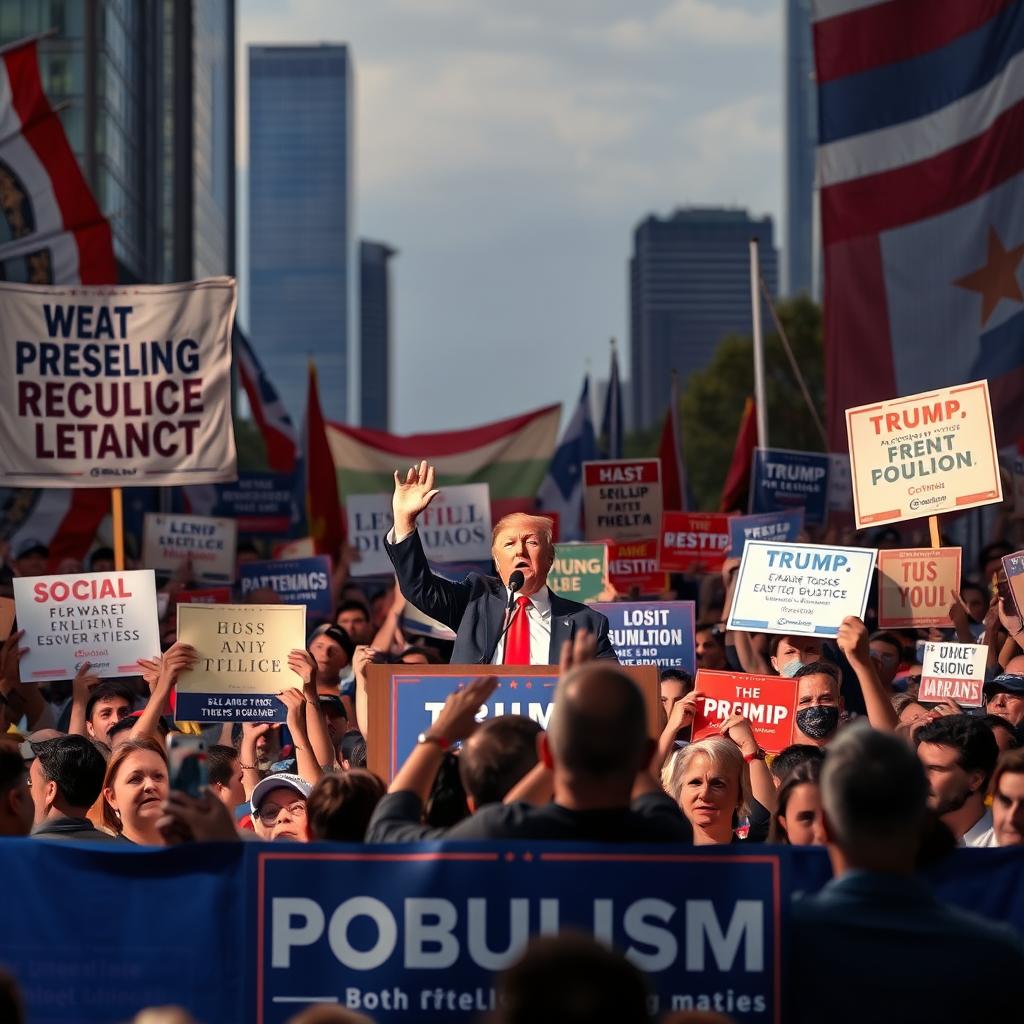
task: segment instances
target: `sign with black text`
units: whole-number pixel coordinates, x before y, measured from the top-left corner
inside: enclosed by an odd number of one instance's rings
[[[194,579],[217,583],[234,581],[237,544],[237,522],[232,519],[185,515],[166,515],[158,513],[147,513],[144,518],[143,562],[149,567],[159,572],[173,574],[185,563],[191,563],[190,576]]]
[[[657,536],[662,509],[661,463],[657,457],[644,459],[589,461],[583,462],[584,484],[583,491],[585,538],[590,541],[617,540],[639,540]]]

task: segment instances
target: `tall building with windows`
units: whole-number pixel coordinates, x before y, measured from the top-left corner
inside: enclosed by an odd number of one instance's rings
[[[397,250],[381,242],[360,240],[359,249],[360,276],[359,281],[360,391],[360,425],[381,430],[390,430],[391,407],[392,315],[390,260],[397,254]]]
[[[820,244],[816,227],[815,160],[817,137],[817,101],[810,14],[811,0],[786,0],[785,18],[784,71],[785,134],[784,185],[784,238],[783,242],[782,293],[787,296],[805,294],[815,297],[820,293],[818,270]]]
[[[691,374],[707,366],[719,342],[728,334],[752,332],[749,257],[749,239],[758,238],[762,275],[773,297],[777,292],[777,254],[771,217],[752,219],[744,209],[684,208],[665,218],[650,216],[636,226],[630,268],[630,312],[632,421],[633,429],[648,429],[660,422],[669,404],[672,369],[679,373],[683,387]]]
[[[39,43],[40,69],[50,103],[58,107],[68,138],[102,211],[110,220],[120,277],[125,281],[162,282],[234,273],[235,217],[234,96],[235,0],[0,0],[0,45],[52,30],[53,34]]]
[[[293,416],[301,418],[305,405],[308,360],[317,365],[321,404],[326,418],[359,423],[359,344],[354,332],[356,276],[353,217],[353,71],[350,50],[344,45],[249,47],[249,257],[250,331],[253,347]]]

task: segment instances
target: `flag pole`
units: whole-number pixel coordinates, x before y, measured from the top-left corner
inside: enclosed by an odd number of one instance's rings
[[[750,238],[750,286],[751,290],[754,367],[754,381],[758,438],[758,445],[764,448],[769,447],[763,342],[759,288],[760,275],[759,262],[759,250],[757,238]]]
[[[125,571],[125,558],[123,512],[123,491],[121,487],[112,487],[111,494],[114,552],[114,565],[116,571]]]

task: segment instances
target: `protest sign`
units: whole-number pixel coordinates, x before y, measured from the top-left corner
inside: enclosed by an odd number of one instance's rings
[[[918,700],[936,702],[949,699],[965,707],[980,707],[984,703],[983,690],[988,654],[987,644],[932,643],[925,644]]]
[[[311,618],[330,619],[333,609],[331,580],[332,574],[330,556],[323,555],[311,558],[282,561],[256,562],[240,565],[240,585],[243,598],[258,590],[271,590],[278,594],[285,604],[304,604]]]
[[[301,605],[218,605],[190,604],[178,606],[177,614],[178,640],[195,648],[200,659],[192,670],[180,674],[174,714],[179,721],[211,722],[282,721],[286,719],[285,706],[274,696],[285,688],[302,686],[300,678],[288,667],[288,656],[292,649],[305,649],[305,608]]]
[[[949,611],[956,600],[955,595],[960,588],[961,551],[959,547],[928,549],[883,549],[878,551],[879,604],[878,609],[878,627],[884,629],[951,627]]]
[[[488,484],[466,484],[443,488],[427,509],[418,516],[417,527],[428,561],[435,562],[490,561],[492,527]],[[348,540],[358,553],[358,560],[351,565],[352,575],[357,577],[391,575],[394,570],[384,546],[384,538],[393,526],[392,493],[381,494],[346,495],[345,504],[348,526]]]
[[[664,512],[660,540],[660,564],[662,569],[671,572],[719,572],[728,553],[730,543],[729,526],[729,516],[722,514],[711,514],[676,512]]]
[[[270,536],[287,536],[291,526],[295,501],[295,481],[293,475],[267,472],[244,472],[234,483],[188,487],[184,488],[186,511],[193,514],[236,519],[239,534]]]
[[[666,574],[658,569],[659,557],[658,538],[638,541],[613,542],[608,545],[609,576],[611,584],[619,593],[627,593],[635,587],[640,594],[658,594],[666,590],[668,583]]]
[[[0,282],[0,304],[5,312],[0,322],[0,472],[19,487],[78,487],[143,486],[209,483],[232,480],[237,473],[230,405],[231,334],[236,298],[234,281],[226,277],[182,284],[85,287],[45,286]]]
[[[12,598],[0,597],[0,643],[9,637],[15,618],[15,603]]]
[[[727,628],[753,632],[765,631],[791,635],[836,636],[842,620],[847,616],[863,617],[874,567],[876,551],[872,549],[800,544],[782,544],[747,540],[744,550]]]
[[[759,515],[737,516],[731,517],[728,524],[730,540],[729,558],[738,558],[742,556],[743,548],[747,540],[757,540],[779,542],[796,542],[803,527],[804,509],[795,509],[791,511],[781,511]]]
[[[719,726],[732,715],[739,714],[748,719],[760,747],[768,753],[778,753],[793,742],[798,685],[796,680],[772,676],[700,669],[696,674],[695,689],[704,695],[697,701],[692,728],[692,738],[694,742],[711,735],[721,735]]]
[[[662,508],[661,463],[659,458],[589,461],[583,463],[584,483],[583,492],[585,539],[591,541],[616,540],[640,540],[655,536],[658,531]]]
[[[823,525],[827,519],[831,457],[827,454],[768,448],[757,448],[752,461],[750,497],[750,513],[757,514],[803,508],[807,525]]]
[[[547,580],[549,588],[558,595],[577,602],[590,603],[608,595],[608,548],[603,544],[562,543],[555,545],[555,558]]]
[[[21,644],[29,649],[19,663],[21,681],[31,682],[73,679],[80,664],[88,661],[93,675],[107,678],[138,674],[137,659],[155,657],[161,650],[154,574],[150,570],[14,578],[13,583],[18,625],[25,634]]]
[[[232,601],[232,592],[230,587],[215,587],[213,588],[201,588],[178,591],[173,596],[174,605],[185,603],[214,604],[226,604]]]
[[[829,464],[827,505],[829,510],[848,511],[852,508],[852,487],[849,452],[829,454],[830,466]]]
[[[851,462],[856,527],[907,520],[1001,501],[1002,493],[987,381],[980,381],[846,410]]]
[[[1016,611],[1017,616],[1024,615],[1024,550],[1002,557],[1002,563],[1003,569],[1006,575],[1008,588],[1015,608],[1011,607],[1004,601],[1008,612]]]
[[[594,609],[605,614],[609,622],[609,638],[621,665],[655,664],[662,668],[681,668],[691,674],[695,671],[695,649],[694,640],[695,604],[689,601],[670,602],[600,602],[593,605]]]
[[[184,515],[167,515],[156,513],[146,513],[144,521],[143,562],[158,572],[173,573],[186,562],[191,562],[190,576],[197,580],[230,583],[234,581],[237,544],[237,523],[231,519]]]

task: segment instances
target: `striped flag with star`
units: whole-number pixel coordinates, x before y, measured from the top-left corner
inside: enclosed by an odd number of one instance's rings
[[[830,441],[834,451],[846,447],[845,408],[985,378],[989,381],[998,439],[1005,446],[1024,436],[1024,268],[1024,3],[1019,0],[928,0],[928,4],[898,0],[813,0],[812,8],[819,115],[818,180],[825,269],[825,337]]]

